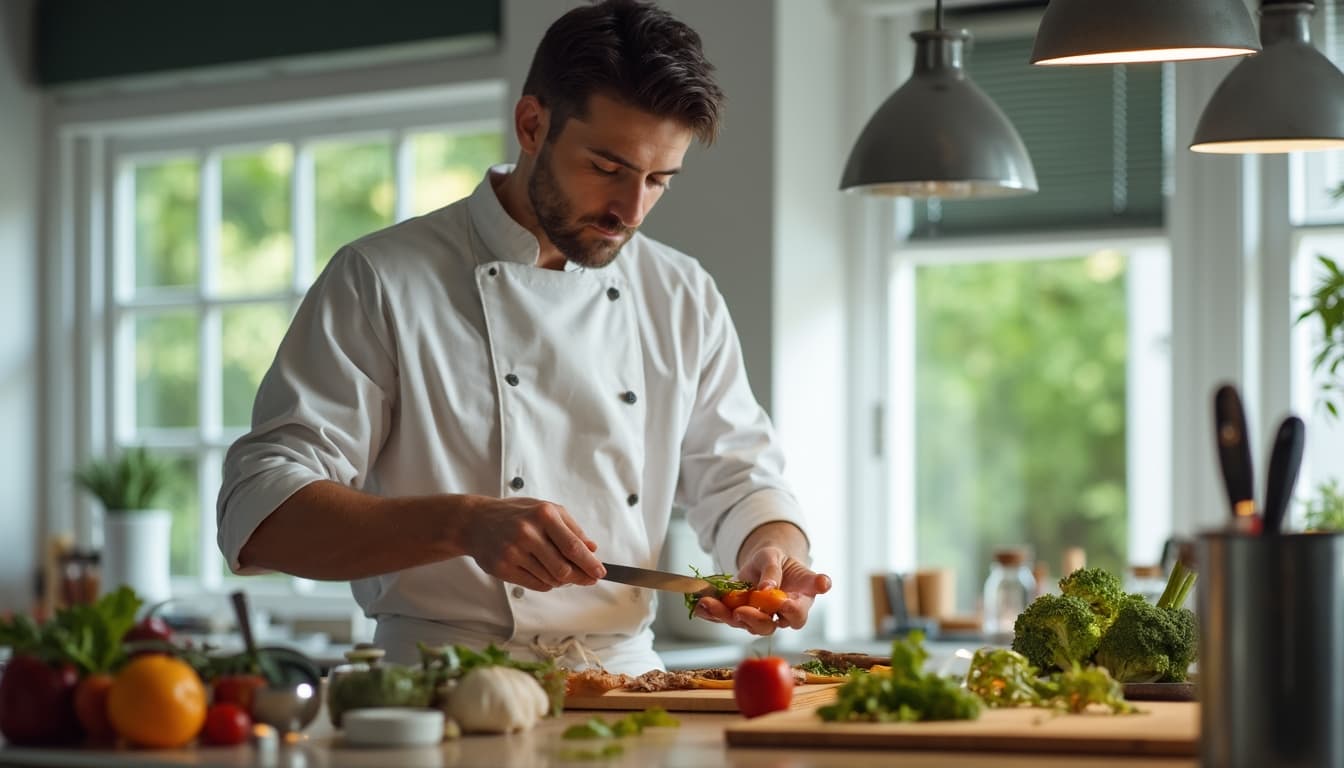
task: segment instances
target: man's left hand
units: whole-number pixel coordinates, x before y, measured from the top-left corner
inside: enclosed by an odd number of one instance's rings
[[[729,624],[758,635],[770,635],[778,628],[800,628],[804,626],[815,597],[831,590],[831,580],[827,575],[814,572],[800,561],[790,556],[780,547],[764,546],[752,552],[739,571],[738,579],[753,583],[756,589],[780,588],[789,596],[773,617],[752,606],[746,605],[730,610],[721,601],[711,597],[701,598],[696,607],[696,614],[703,619]]]

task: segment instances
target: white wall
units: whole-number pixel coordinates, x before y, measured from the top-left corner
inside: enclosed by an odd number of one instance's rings
[[[29,85],[31,0],[8,0],[0,4],[0,118],[0,276],[0,417],[0,489],[0,531],[4,531],[0,552],[0,611],[26,609],[30,602],[39,536],[37,487],[39,443],[37,424],[40,361],[38,357],[38,236],[40,221],[38,167],[41,145],[39,139],[41,104],[36,90]]]

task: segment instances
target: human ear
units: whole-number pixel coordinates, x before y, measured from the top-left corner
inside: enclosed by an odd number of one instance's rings
[[[549,110],[542,106],[537,98],[531,95],[524,95],[517,102],[514,113],[515,132],[521,151],[531,155],[536,155],[545,141],[549,126]]]

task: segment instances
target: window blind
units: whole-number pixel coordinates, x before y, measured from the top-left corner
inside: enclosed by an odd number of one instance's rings
[[[950,26],[963,26],[974,34],[966,53],[966,69],[973,80],[1007,115],[1023,139],[1035,167],[1040,191],[1033,195],[1005,199],[916,201],[913,238],[1005,232],[1161,226],[1163,219],[1167,145],[1164,112],[1165,77],[1161,64],[1094,67],[1033,67],[1029,62],[1034,34],[1020,33],[977,36],[975,18],[957,18]]]

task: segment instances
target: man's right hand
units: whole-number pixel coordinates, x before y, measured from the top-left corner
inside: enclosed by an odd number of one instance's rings
[[[606,572],[594,553],[597,547],[561,505],[537,499],[518,497],[499,499],[475,497],[472,513],[465,516],[461,542],[464,549],[490,575],[532,590],[545,591],[567,584],[593,585]]]

